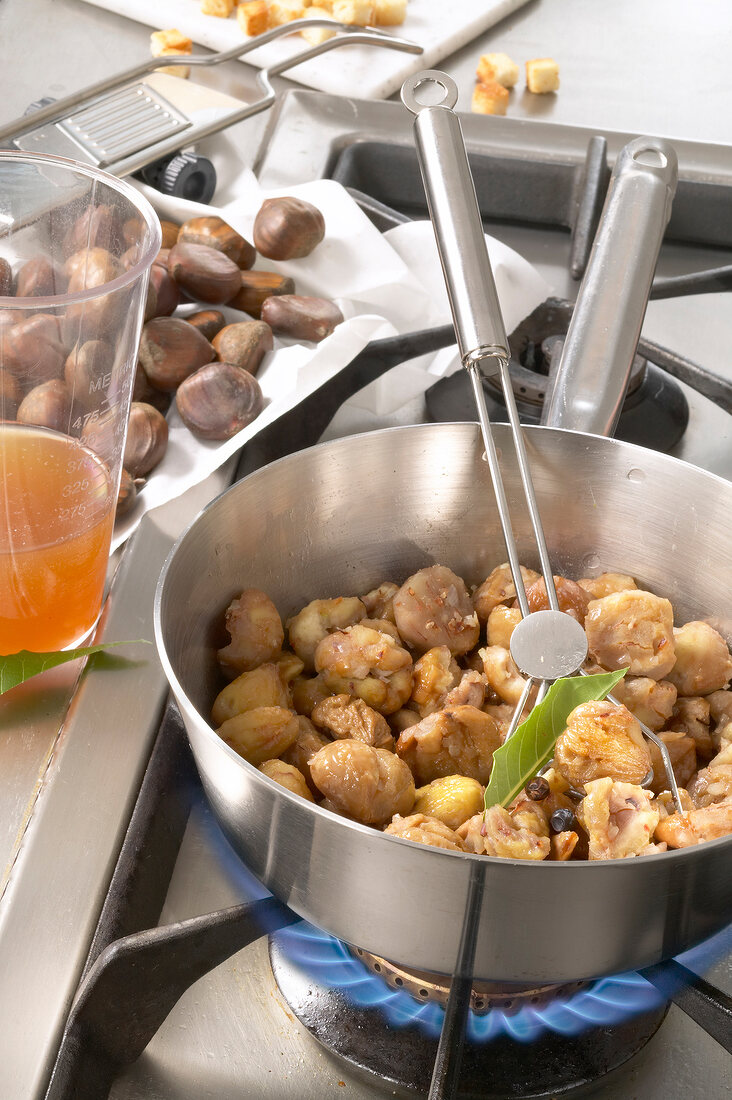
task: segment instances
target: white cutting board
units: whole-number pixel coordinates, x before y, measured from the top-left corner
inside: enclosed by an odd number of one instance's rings
[[[368,99],[386,98],[398,90],[408,76],[423,69],[436,67],[439,61],[457,50],[524,4],[528,0],[409,0],[405,22],[397,27],[383,29],[421,45],[425,53],[417,55],[364,46],[342,47],[282,74],[295,81],[324,92]],[[85,0],[90,3],[158,29],[176,28],[200,45],[218,52],[228,50],[246,41],[234,17],[223,19],[201,14],[197,0]],[[260,69],[310,47],[299,35],[290,35],[252,51],[242,59]]]

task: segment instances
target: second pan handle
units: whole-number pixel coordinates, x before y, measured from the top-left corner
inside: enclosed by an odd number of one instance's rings
[[[621,410],[641,330],[657,260],[677,184],[677,158],[673,147],[657,138],[639,137],[628,143],[618,154],[588,265],[580,287],[552,392],[547,397],[541,422],[551,426],[579,430],[605,436],[612,436]]]

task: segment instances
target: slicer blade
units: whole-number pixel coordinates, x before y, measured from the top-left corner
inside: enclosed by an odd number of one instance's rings
[[[191,128],[192,121],[145,81],[116,90],[55,123],[28,131],[15,140],[16,146],[25,151],[40,151],[62,155],[102,168]]]

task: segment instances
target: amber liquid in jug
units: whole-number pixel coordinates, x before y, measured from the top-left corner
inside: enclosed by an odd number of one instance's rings
[[[69,647],[82,641],[95,624],[101,606],[115,512],[111,480],[106,465],[76,440],[46,429],[4,422],[0,426],[0,642],[0,654],[9,654],[24,649],[41,652]]]

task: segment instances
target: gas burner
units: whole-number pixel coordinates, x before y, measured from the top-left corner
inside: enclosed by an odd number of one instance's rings
[[[512,984],[509,989],[504,983],[479,981],[474,983],[471,995],[471,1010],[479,1017],[497,1010],[507,1017],[516,1015],[524,1008],[538,1008],[549,1004],[559,998],[566,998],[590,986],[590,982],[576,981],[560,985],[545,985],[538,987],[528,985]],[[397,966],[389,961],[364,951],[360,948],[351,948],[352,952],[371,971],[379,976],[390,988],[403,991],[411,996],[418,1002],[433,1002],[444,1007],[448,999],[451,979],[426,972],[406,970]]]
[[[481,982],[474,987],[457,1100],[504,1100],[508,1096],[525,1100],[571,1095],[615,1070],[639,1052],[657,1031],[669,1008],[639,975],[630,974],[595,982],[536,988]],[[407,971],[380,958],[345,944],[303,922],[269,937],[269,957],[278,988],[300,1023],[331,1053],[373,1079],[404,1096],[427,1095],[435,1062],[449,979]]]
[[[689,410],[687,401],[679,385],[665,372],[649,362],[636,356],[628,390],[615,434],[615,438],[667,453],[680,441],[688,424]],[[465,371],[459,371],[433,385],[426,393],[426,407],[429,420],[436,422],[452,422],[471,421],[475,419],[474,399],[469,378]],[[510,366],[514,392],[521,423],[536,424],[540,422],[548,376],[539,370],[528,368],[512,359]],[[490,419],[495,422],[506,422],[506,409],[501,396],[490,380],[484,380],[483,386]]]
[[[548,298],[520,323],[508,338],[511,353],[510,370],[515,398],[522,423],[539,424],[553,365],[558,363],[572,316],[572,303],[556,298]],[[626,397],[615,434],[616,438],[665,452],[670,451],[682,438],[689,421],[688,403],[679,385],[670,375],[648,360],[636,354],[632,366]],[[432,386],[425,395],[429,420],[440,422],[471,421],[475,419],[474,399],[469,378],[465,371],[460,371]],[[483,386],[490,419],[501,423],[508,419],[498,379],[484,379]]]

